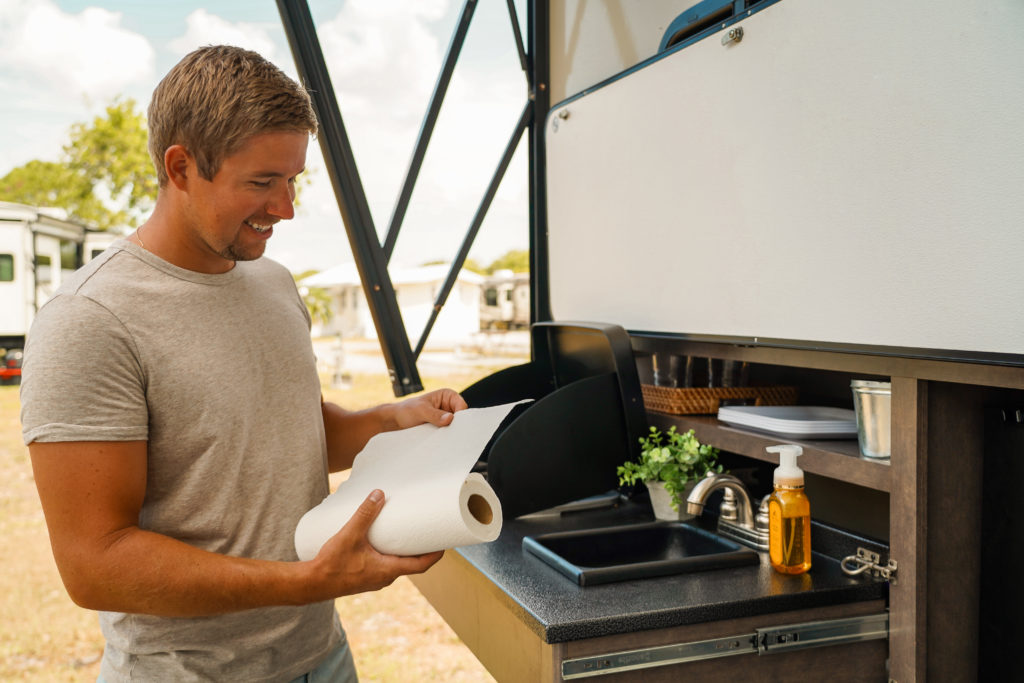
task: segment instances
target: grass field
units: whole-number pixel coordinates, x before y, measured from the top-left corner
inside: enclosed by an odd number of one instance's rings
[[[104,645],[94,613],[75,606],[65,593],[50,552],[46,528],[33,481],[27,447],[22,444],[20,433],[18,387],[0,386],[0,492],[0,681],[95,682]],[[362,681],[490,681],[494,680],[406,578],[401,578],[384,590],[338,599],[337,606],[350,640]],[[326,398],[349,408],[360,408],[394,400],[389,383],[382,375],[355,375],[349,390],[324,389]],[[494,369],[468,366],[454,370],[446,377],[423,377],[426,390],[449,386],[460,390]]]

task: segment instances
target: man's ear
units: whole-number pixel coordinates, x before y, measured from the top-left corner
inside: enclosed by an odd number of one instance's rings
[[[165,169],[168,175],[169,181],[175,185],[179,190],[184,190],[189,177],[195,174],[195,165],[194,160],[185,147],[179,144],[168,147],[164,154],[164,159]]]

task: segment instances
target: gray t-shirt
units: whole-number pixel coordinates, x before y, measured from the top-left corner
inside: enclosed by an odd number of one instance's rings
[[[326,446],[320,406],[320,389],[306,311],[288,270],[267,258],[241,263],[225,274],[201,274],[175,267],[126,240],[121,240],[73,275],[38,313],[26,343],[22,390],[23,440],[44,442],[148,440],[147,486],[138,525],[217,554],[295,562],[293,534],[299,518],[328,494]],[[108,681],[286,681],[309,670],[344,638],[331,601],[300,607],[268,608],[206,618],[163,618],[137,614],[99,613],[107,644],[100,674]]]

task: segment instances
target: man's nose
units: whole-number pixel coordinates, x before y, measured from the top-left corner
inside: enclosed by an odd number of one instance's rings
[[[266,207],[267,213],[285,220],[293,219],[294,215],[294,205],[295,193],[294,188],[289,182],[284,189],[275,193]]]

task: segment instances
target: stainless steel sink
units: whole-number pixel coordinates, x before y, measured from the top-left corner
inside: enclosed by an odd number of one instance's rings
[[[523,548],[582,586],[755,564],[760,563],[758,552],[702,529],[679,522],[655,522],[603,528],[549,533],[523,538]]]

